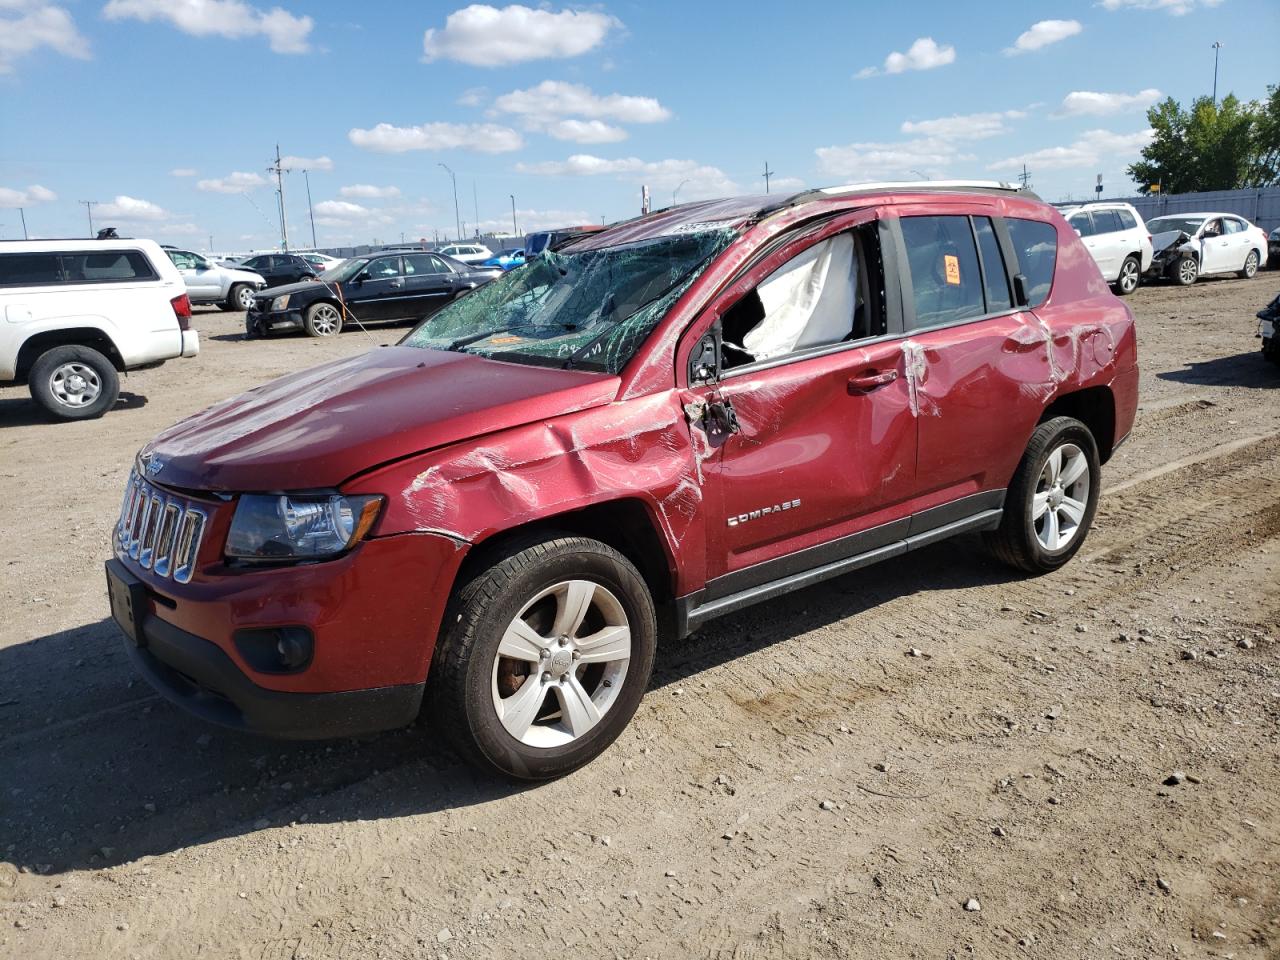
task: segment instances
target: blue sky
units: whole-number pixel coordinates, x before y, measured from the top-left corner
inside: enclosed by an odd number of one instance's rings
[[[781,3],[613,2],[582,6],[442,3],[202,0],[0,0],[0,238],[20,236],[19,205],[33,235],[81,235],[88,229],[82,200],[96,200],[94,223],[199,249],[248,250],[279,242],[274,193],[265,173],[277,140],[293,171],[286,176],[287,208],[293,245],[310,243],[303,167],[308,172],[320,246],[454,234],[456,217],[447,165],[455,171],[465,229],[511,229],[511,193],[520,230],[638,213],[641,183],[650,185],[655,203],[762,190],[767,159],[776,191],[871,179],[959,177],[1013,178],[1025,160],[1035,188],[1048,199],[1086,196],[1102,172],[1108,196],[1129,192],[1123,171],[1144,142],[1146,105],[1164,94],[1186,101],[1212,89],[1213,40],[1223,42],[1219,88],[1252,100],[1280,78],[1275,56],[1280,10],[1275,0],[1103,0],[1097,3]]]

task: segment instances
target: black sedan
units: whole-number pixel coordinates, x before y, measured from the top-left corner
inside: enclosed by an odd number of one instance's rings
[[[240,264],[240,268],[248,269],[260,274],[266,280],[268,288],[297,282],[307,278],[316,276],[320,271],[312,264],[300,256],[293,254],[272,254],[254,256]]]
[[[435,253],[417,252],[374,255],[349,259],[316,279],[262,291],[246,315],[246,336],[250,338],[284,330],[302,329],[315,338],[339,334],[345,324],[392,321],[417,321],[431,315],[450,300],[502,274],[501,268],[475,267]]]

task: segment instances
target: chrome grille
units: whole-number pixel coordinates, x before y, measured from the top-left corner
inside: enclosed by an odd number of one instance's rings
[[[131,474],[126,488],[115,536],[117,554],[137,561],[140,566],[179,583],[188,583],[193,576],[203,535],[207,524],[207,513],[185,499],[166,492],[148,483],[135,469]]]

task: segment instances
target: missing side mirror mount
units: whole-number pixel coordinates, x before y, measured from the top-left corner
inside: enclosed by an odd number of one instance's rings
[[[721,362],[721,329],[718,320],[696,345],[689,358],[689,378],[690,386],[718,382]]]

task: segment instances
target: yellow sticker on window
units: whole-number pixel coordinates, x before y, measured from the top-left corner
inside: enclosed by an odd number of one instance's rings
[[[502,337],[495,337],[490,339],[489,342],[492,345],[500,345],[521,342],[524,338],[517,336],[504,336]]]
[[[944,255],[945,273],[946,283],[950,285],[960,285],[961,281],[958,257],[953,255]]]

